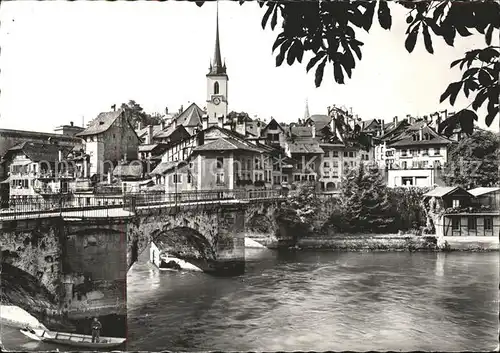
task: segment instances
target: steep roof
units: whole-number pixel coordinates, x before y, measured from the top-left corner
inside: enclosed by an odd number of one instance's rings
[[[158,138],[167,138],[171,136],[174,132],[179,131],[184,131],[186,136],[191,135],[187,131],[183,125],[179,125],[174,128],[174,126],[173,125],[169,125],[166,129],[160,132],[155,136],[153,137]]]
[[[222,64],[220,45],[219,32],[218,9],[218,2],[217,4],[216,27],[216,32],[215,45],[214,56],[213,61],[210,66],[210,70],[208,75],[225,75],[226,73],[226,68],[225,64]]]
[[[226,138],[219,138],[219,139],[197,147],[193,150],[194,152],[209,151],[219,151],[242,150],[259,153],[260,151],[256,148],[250,147],[239,141],[232,139],[230,140]]]
[[[12,153],[21,152],[25,154],[28,158],[34,162],[45,161],[50,162],[54,162],[59,160],[59,151],[62,151],[62,157],[65,158],[71,150],[72,148],[68,146],[61,146],[53,144],[47,144],[32,142],[24,142],[13,147],[7,151],[6,156]]]
[[[147,135],[149,127],[150,126],[146,126],[146,127],[136,130],[136,134],[141,138]],[[153,127],[153,137],[154,137],[161,132],[162,132],[162,128],[161,124],[157,124],[159,125],[152,125]]]
[[[150,174],[151,175],[162,175],[171,170],[182,165],[186,165],[186,162],[182,161],[170,161],[168,162],[163,162],[156,166]]]
[[[476,188],[468,190],[469,193],[477,197],[477,196],[481,196],[489,193],[496,192],[500,191],[500,187],[479,187],[477,188]]]
[[[117,165],[113,170],[113,176],[120,178],[129,178],[140,179],[142,176],[143,169],[142,165],[136,164],[130,164],[128,165]]]
[[[466,194],[470,195],[472,197],[473,195],[468,192],[464,189],[458,186],[454,186],[456,187],[437,187],[423,195],[425,197],[443,197],[452,193],[459,191]]]
[[[292,136],[297,137],[312,137],[312,131],[311,127],[305,126],[294,126],[292,127],[291,128],[291,132]]]
[[[202,118],[205,113],[196,103],[193,103],[186,109],[176,118],[177,126],[180,125],[191,127],[202,125]],[[172,126],[172,124],[168,126]]]
[[[315,126],[317,130],[319,130],[323,128],[331,122],[332,117],[325,115],[315,114],[317,115],[312,115],[306,120],[306,124],[308,122],[312,122]]]
[[[119,109],[115,111],[105,112],[100,113],[95,119],[91,121],[89,126],[85,130],[81,132],[76,134],[75,136],[85,136],[99,134],[107,131],[121,114],[123,113],[123,109]]]
[[[272,126],[276,126],[282,131],[284,131],[283,125],[282,127],[273,117],[268,124],[264,126],[262,130],[266,130],[267,128]]]
[[[437,134],[438,133],[424,123],[422,124],[418,123],[411,126],[402,134],[400,136],[396,142],[390,143],[390,147],[403,146],[411,146],[434,145],[438,145],[449,144],[453,143],[453,141]],[[414,140],[413,137],[416,133],[418,136],[420,128],[422,130],[422,134],[429,134],[429,140],[421,140],[423,139]]]
[[[291,153],[313,154],[320,154],[324,153],[324,151],[320,146],[318,142],[314,140],[310,140],[312,141],[305,141],[290,143],[288,144],[290,152]]]

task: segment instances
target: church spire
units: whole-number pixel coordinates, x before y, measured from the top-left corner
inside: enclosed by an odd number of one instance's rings
[[[216,31],[215,46],[213,62],[209,74],[216,75],[225,74],[226,72],[225,63],[223,66],[222,61],[222,59],[220,47],[219,30],[218,11],[218,1],[217,1],[216,24]]]
[[[306,99],[305,105],[304,120],[305,122],[310,116],[308,103],[308,99]]]

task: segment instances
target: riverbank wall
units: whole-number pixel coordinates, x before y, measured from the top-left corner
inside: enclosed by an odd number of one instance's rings
[[[384,235],[372,234],[339,234],[334,236],[318,235],[299,238],[296,243],[297,248],[306,250],[321,250],[362,251],[499,251],[499,241],[498,237],[448,237],[438,238],[434,235],[426,235],[422,236],[393,234]]]

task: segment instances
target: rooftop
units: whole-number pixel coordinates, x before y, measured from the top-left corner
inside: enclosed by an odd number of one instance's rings
[[[99,134],[107,131],[121,114],[123,113],[123,109],[119,109],[115,111],[105,112],[100,113],[95,119],[90,122],[88,127],[83,131],[74,136],[85,136]]]

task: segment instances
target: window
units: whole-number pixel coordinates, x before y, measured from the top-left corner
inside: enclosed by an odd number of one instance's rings
[[[474,216],[469,216],[468,219],[468,230],[475,230],[476,228],[477,222],[477,218]]]
[[[307,175],[302,175],[302,179],[301,177],[302,181],[307,181]]]
[[[338,168],[339,164],[338,165],[338,161],[334,161],[333,164],[333,168]]]
[[[460,200],[458,199],[453,199],[452,202],[452,206],[453,208],[457,208],[460,207]]]
[[[452,229],[455,230],[459,229],[460,227],[460,218],[458,217],[453,217],[452,220]]]
[[[434,148],[434,155],[440,155],[440,149],[441,148],[438,147]]]
[[[403,169],[407,169],[407,162],[405,161],[403,162],[402,163],[402,167]]]
[[[192,182],[192,177],[191,173],[188,173],[187,176],[187,183],[191,184]]]
[[[338,151],[331,151],[331,153],[332,157],[338,157]]]
[[[217,157],[217,169],[221,169],[223,168],[223,164],[224,160],[223,157]]]
[[[406,149],[402,149],[401,152],[401,156],[406,157],[407,155],[407,150]]]
[[[411,155],[415,157],[416,156],[418,155],[418,151],[416,150],[410,150]]]
[[[214,94],[219,94],[219,83],[216,81],[214,84]]]
[[[282,182],[288,182],[288,177],[286,176],[282,176]]]
[[[402,182],[402,185],[410,186],[413,185],[413,177],[403,177],[401,178]]]
[[[354,152],[350,151],[352,152],[349,152],[349,157],[351,158],[355,157],[355,156]]]
[[[303,168],[301,163],[298,163],[297,165],[297,169],[300,170],[304,169]]]
[[[220,172],[216,174],[216,184],[219,185],[223,185],[224,183],[224,173],[222,172]]]
[[[309,181],[315,181],[315,175],[309,175],[308,178],[309,176]]]
[[[330,166],[329,167],[329,162],[325,161],[327,162],[324,162],[324,168],[329,168]]]
[[[174,184],[178,184],[182,182],[182,175],[180,174],[174,174],[173,177],[173,182]]]
[[[493,218],[490,216],[486,216],[488,217],[484,217],[484,230],[492,230],[493,228]]]
[[[423,150],[423,155],[425,156],[429,155],[429,150],[430,149],[426,148],[424,149]]]
[[[344,152],[344,157],[348,157],[348,152]]]
[[[294,181],[298,182],[299,180],[300,182],[300,175],[294,175]]]

